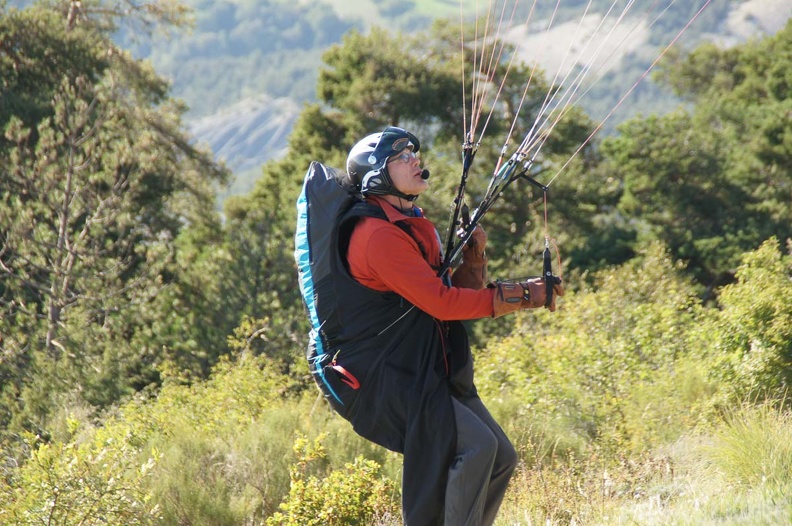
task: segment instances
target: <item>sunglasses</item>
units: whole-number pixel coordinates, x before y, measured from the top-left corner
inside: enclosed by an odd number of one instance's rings
[[[394,162],[400,159],[403,163],[408,164],[417,157],[415,152],[410,151],[408,152],[404,152],[390,159],[388,163]]]

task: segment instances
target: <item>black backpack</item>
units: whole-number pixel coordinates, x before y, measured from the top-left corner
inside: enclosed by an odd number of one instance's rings
[[[336,336],[341,330],[338,314],[338,305],[345,291],[340,290],[346,282],[342,277],[349,276],[343,259],[355,221],[346,220],[355,217],[369,216],[387,220],[386,216],[380,207],[365,202],[348,174],[344,171],[325,166],[315,160],[310,166],[305,177],[301,193],[297,201],[297,222],[295,236],[295,257],[303,301],[309,316],[312,328],[311,338],[316,346],[315,353],[320,357],[330,349]],[[345,223],[339,228],[342,218]],[[315,355],[308,359],[316,359]]]

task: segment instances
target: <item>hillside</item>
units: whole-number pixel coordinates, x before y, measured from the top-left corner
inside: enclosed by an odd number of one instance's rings
[[[191,119],[189,123],[190,132],[198,141],[207,143],[218,158],[225,159],[230,168],[237,174],[255,169],[269,158],[276,158],[285,153],[286,139],[300,110],[298,102],[285,97],[274,98],[264,94],[247,98],[223,108],[213,115]],[[248,188],[240,187],[238,191],[244,191]]]
[[[188,123],[197,140],[207,142],[218,156],[227,162],[239,179],[257,176],[256,167],[284,152],[288,134],[303,102],[314,99],[312,87],[316,79],[316,69],[303,68],[296,72],[288,70],[296,64],[279,56],[271,63],[284,65],[284,72],[271,72],[265,80],[259,71],[247,78],[239,74],[235,78],[237,85],[222,89],[227,82],[219,69],[215,79],[205,77],[213,73],[203,68],[204,90],[188,84],[189,78],[177,72],[203,59],[198,52],[177,63],[165,60],[154,46],[150,56],[162,73],[173,78],[175,95],[183,97],[192,110]],[[656,55],[657,45],[651,41],[646,22],[637,22],[638,30],[627,31],[637,23],[625,20],[621,25],[625,35],[612,35],[608,41],[622,43],[603,48],[598,55],[609,59],[599,72],[603,77],[580,103],[596,119],[602,119],[632,82],[619,77],[619,70],[630,69],[634,71],[651,56]],[[719,24],[702,19],[694,30],[700,33],[696,40],[707,39],[728,46],[762,34],[774,34],[792,15],[792,5],[785,0],[749,0],[732,6]],[[575,31],[580,20],[571,20],[556,25],[548,32],[534,30],[545,22],[535,22],[533,27],[515,25],[506,38],[519,47],[519,57],[529,64],[536,60],[549,73],[557,70],[568,46],[579,50],[603,18],[601,14],[592,13],[581,22],[582,31]],[[401,27],[421,21],[425,27],[429,19],[401,14],[398,25],[370,5],[364,6],[359,2],[328,1],[336,17],[336,39],[311,49],[301,49],[299,63],[311,62],[318,67],[322,50],[341,39],[341,28],[366,27],[376,24]],[[646,80],[620,112],[613,116],[605,131],[612,130],[616,123],[631,116],[640,108],[644,111],[665,111],[677,103]],[[260,54],[286,47],[269,41],[249,41],[249,52]],[[194,43],[209,29],[204,17],[199,11],[196,32],[185,38]],[[212,99],[209,87],[231,96],[208,107],[206,101]],[[282,78],[292,75],[292,90],[273,84],[272,77]],[[252,185],[252,181],[238,180],[233,192],[243,192]],[[458,5],[443,7],[452,16],[458,16]],[[587,49],[599,49],[599,42],[593,41]],[[238,58],[228,57],[241,68]],[[420,11],[430,10],[423,2]],[[582,60],[589,60],[589,56],[581,54]],[[573,65],[568,59],[566,68]]]
[[[596,57],[593,69],[616,70],[631,56],[654,53],[657,47],[649,41],[649,20],[626,21],[616,26],[612,23],[613,17],[600,29],[603,19],[602,13],[593,13],[580,20],[570,20],[544,31],[544,20],[530,25],[518,24],[509,31],[507,39],[519,48],[518,56],[526,63],[530,64],[536,61],[546,70],[552,72],[560,68],[563,75],[573,66],[572,61],[563,62],[567,48],[574,53],[579,52],[580,59],[573,65],[584,66]],[[704,28],[699,38],[715,41],[724,46],[730,46],[754,37],[777,32],[792,15],[792,4],[785,0],[749,0],[733,7],[719,26]]]
[[[305,2],[225,0],[219,2],[185,0],[194,10],[194,28],[166,37],[158,34],[149,40],[122,33],[117,39],[136,56],[150,60],[160,74],[171,80],[175,97],[183,99],[189,108],[187,125],[197,141],[208,144],[214,153],[230,167],[237,177],[229,193],[243,193],[251,188],[262,164],[285,153],[286,140],[303,103],[315,100],[315,85],[323,51],[341,40],[346,31],[379,25],[397,31],[413,32],[427,28],[433,17],[459,18],[459,3],[438,1],[396,3],[382,0],[325,0],[321,2]],[[650,2],[636,2],[633,19],[626,18],[605,43],[598,39],[609,32],[607,27],[597,29],[611,1],[592,1],[592,12],[582,19],[583,5],[565,7],[564,1],[549,32],[545,30],[555,2],[538,2],[531,24],[514,23],[504,37],[518,47],[518,57],[529,65],[536,61],[549,75],[562,74],[588,60],[597,52],[591,80],[599,79],[579,102],[594,119],[603,119],[666,43],[697,8],[673,1],[654,28],[648,19],[638,19]],[[787,0],[713,0],[680,44],[689,48],[706,39],[728,47],[754,37],[777,32],[792,15],[792,4]],[[618,123],[638,113],[666,112],[678,102],[646,78],[605,125],[601,133],[611,133]],[[466,1],[466,13],[484,15],[484,2]],[[10,0],[9,6],[24,6],[33,3],[25,0]],[[526,13],[516,10],[515,20],[527,20]],[[524,12],[533,2],[517,3]],[[565,61],[566,49],[574,50]]]

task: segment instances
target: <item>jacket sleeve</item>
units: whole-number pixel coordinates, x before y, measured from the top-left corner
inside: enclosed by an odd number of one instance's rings
[[[476,290],[445,285],[441,279],[423,257],[417,243],[406,233],[396,226],[384,221],[371,222],[370,232],[355,232],[352,237],[348,257],[351,273],[360,283],[376,290],[389,290],[398,294],[425,312],[440,320],[462,320],[489,317],[493,312],[493,289]]]

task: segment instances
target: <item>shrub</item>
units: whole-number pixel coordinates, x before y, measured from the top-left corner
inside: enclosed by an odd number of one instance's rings
[[[670,438],[698,418],[702,395],[712,390],[696,358],[704,353],[707,345],[702,325],[709,316],[698,303],[693,285],[683,277],[661,246],[655,245],[642,254],[642,260],[597,273],[594,287],[569,293],[559,301],[559,309],[554,313],[538,310],[518,316],[512,336],[492,344],[477,357],[477,384],[484,397],[494,401],[493,410],[506,412],[504,421],[512,436],[521,437],[523,451],[552,448],[560,455],[567,449],[578,454],[591,443],[625,453],[639,451]]]
[[[308,412],[303,401],[288,397],[292,380],[274,370],[265,357],[245,357],[235,361],[223,359],[210,379],[185,386],[171,376],[155,398],[138,397],[106,416],[101,428],[79,427],[76,420],[71,421],[71,431],[47,444],[36,441],[27,449],[32,452],[19,468],[8,470],[2,483],[0,524],[47,523],[50,519],[59,524],[97,523],[104,516],[112,524],[144,524],[158,517],[168,522],[214,525],[243,523],[250,520],[262,520],[274,511],[289,491],[288,456],[292,446],[291,430],[302,427],[302,416]]]
[[[717,331],[716,348],[718,352],[718,358],[713,367],[712,374],[722,386],[723,397],[726,403],[747,398],[757,398],[787,396],[792,380],[792,301],[792,256],[781,254],[778,241],[771,238],[756,251],[745,255],[736,275],[738,283],[725,287],[721,295],[722,310],[721,321]]]
[[[261,521],[275,510],[289,490],[288,456],[292,446],[291,433],[302,426],[302,415],[306,412],[305,402],[290,395],[293,379],[281,373],[279,364],[273,363],[264,355],[254,357],[246,353],[236,360],[222,359],[208,380],[184,386],[174,379],[168,379],[155,398],[135,400],[119,409],[118,421],[134,430],[140,441],[163,452],[150,484],[153,497],[159,503],[166,522],[212,525],[233,525],[253,521]]]
[[[380,476],[380,466],[376,462],[359,457],[339,470],[332,471],[324,477],[310,474],[314,464],[325,465],[327,454],[320,441],[325,437],[321,436],[312,442],[301,436],[295,441],[294,450],[298,457],[297,461],[290,469],[291,486],[287,500],[279,506],[281,511],[271,516],[266,522],[267,526],[336,526],[369,525],[399,514],[398,491],[393,481]]]
[[[156,462],[153,456],[141,462],[138,450],[129,444],[119,428],[107,428],[99,431],[92,440],[82,444],[70,443],[39,444],[36,438],[29,437],[32,456],[10,477],[0,479],[0,523],[7,525],[20,525],[56,524],[63,526],[90,524],[122,524],[132,526],[155,524],[159,517],[159,509],[146,486]]]

